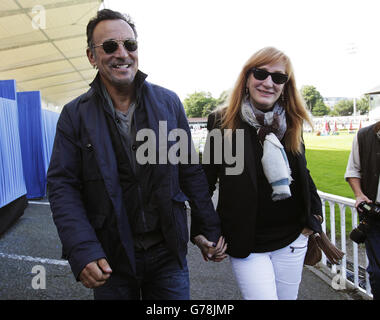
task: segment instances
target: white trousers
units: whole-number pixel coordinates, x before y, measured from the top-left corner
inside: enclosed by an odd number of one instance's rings
[[[252,253],[246,258],[236,258],[230,257],[232,268],[242,295],[245,300],[296,300],[298,295],[298,291],[301,280],[304,260],[307,248],[308,237],[301,234],[298,238],[288,246],[271,252],[259,253]]]

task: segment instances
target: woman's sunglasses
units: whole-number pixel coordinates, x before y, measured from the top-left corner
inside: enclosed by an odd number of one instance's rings
[[[93,46],[93,48],[99,47],[102,46],[105,53],[107,54],[111,54],[115,52],[118,48],[119,46],[119,42],[123,44],[125,49],[130,52],[136,51],[138,46],[137,41],[133,39],[129,39],[125,40],[107,40],[101,44],[99,45]]]
[[[284,84],[288,79],[288,75],[282,73],[276,72],[272,73],[267,71],[263,69],[256,68],[252,68],[251,71],[256,79],[259,80],[264,80],[270,75],[272,79],[273,82],[277,84]]]

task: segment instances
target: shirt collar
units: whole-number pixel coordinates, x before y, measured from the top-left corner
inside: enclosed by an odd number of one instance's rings
[[[105,107],[107,111],[111,112],[112,115],[115,116],[115,110],[113,105],[112,100],[107,90],[100,77],[99,71],[94,80],[90,83],[90,87],[103,98],[105,103]],[[138,70],[135,76],[134,83],[135,81],[136,95],[136,103],[138,107],[139,103],[139,102],[141,98],[142,91],[147,74],[144,73],[139,70]]]

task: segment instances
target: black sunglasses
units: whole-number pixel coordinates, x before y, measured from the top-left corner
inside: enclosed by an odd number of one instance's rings
[[[99,47],[102,46],[105,53],[108,54],[114,53],[118,48],[120,43],[118,42],[123,43],[125,49],[130,52],[136,51],[138,46],[137,41],[133,39],[127,39],[125,40],[107,40],[101,44],[99,45],[93,46],[93,48]]]
[[[263,69],[256,68],[252,68],[251,71],[256,79],[259,80],[264,80],[270,75],[272,79],[273,82],[277,84],[284,84],[288,79],[288,75],[282,73],[276,72],[272,73],[267,71]]]

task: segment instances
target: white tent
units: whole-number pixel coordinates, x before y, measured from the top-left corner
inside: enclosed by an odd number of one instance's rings
[[[15,79],[18,91],[41,91],[41,96],[48,108],[54,106],[55,111],[59,111],[64,104],[87,90],[96,72],[92,68],[87,59],[86,52],[86,26],[90,18],[94,17],[103,0],[0,0],[0,80]]]

